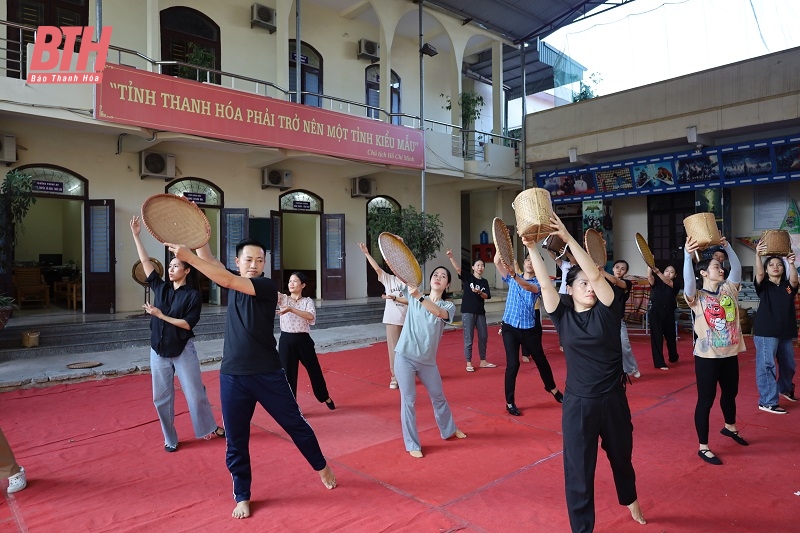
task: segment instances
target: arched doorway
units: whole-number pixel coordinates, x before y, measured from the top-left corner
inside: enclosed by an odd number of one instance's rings
[[[378,196],[371,199],[366,206],[366,227],[367,229],[366,242],[372,256],[381,266],[386,272],[391,272],[383,260],[377,242],[378,235],[370,233],[369,214],[374,211],[381,212],[395,212],[399,213],[401,209],[399,202],[392,198],[387,196]],[[373,269],[367,263],[367,297],[380,297],[384,292],[384,287],[379,281],[377,275]]]
[[[279,199],[279,211],[271,211],[272,225],[272,279],[279,283],[282,289],[293,271],[303,271],[309,279],[306,289],[306,295],[315,298],[337,300],[346,298],[345,267],[345,239],[344,226],[345,218],[343,214],[325,214],[323,200],[314,193],[304,190],[294,190],[282,194]]]
[[[15,169],[31,178],[36,203],[31,206],[22,224],[24,230],[19,232],[14,257],[14,270],[35,270],[49,289],[46,301],[39,302],[45,313],[70,312],[108,312],[113,305],[115,297],[114,272],[113,217],[113,200],[88,202],[88,179],[65,168],[47,164],[31,164]],[[23,305],[23,314],[28,306]]]

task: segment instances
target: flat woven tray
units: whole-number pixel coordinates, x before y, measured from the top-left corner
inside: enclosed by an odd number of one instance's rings
[[[584,246],[589,255],[597,266],[600,267],[604,266],[607,262],[606,242],[601,233],[591,227],[585,232],[584,239]]]
[[[197,205],[183,197],[171,194],[157,194],[150,197],[142,204],[141,214],[142,220],[145,226],[155,239],[163,243],[183,244],[192,249],[198,249],[205,245],[210,239],[210,225],[205,215]]]
[[[144,272],[142,262],[137,260],[132,267],[132,277],[139,285],[146,286],[148,285],[146,281],[147,277]],[[155,271],[160,279],[164,275],[164,270],[162,263],[157,259],[151,257],[150,261],[153,265]]]
[[[85,369],[97,367],[103,365],[99,362],[77,362],[75,363],[71,363],[65,366],[70,369]]]
[[[422,273],[420,265],[410,250],[399,237],[391,233],[383,232],[378,236],[378,242],[381,253],[386,263],[394,274],[403,282],[409,285],[414,285],[422,289]]]
[[[514,264],[513,246],[509,231],[502,219],[495,217],[493,221],[492,232],[497,254],[498,254],[506,269],[512,271]]]
[[[641,234],[637,232],[635,236],[637,247],[646,265],[652,269],[656,269],[654,257],[645,238]]]

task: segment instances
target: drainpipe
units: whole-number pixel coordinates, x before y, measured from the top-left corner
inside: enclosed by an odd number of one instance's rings
[[[522,122],[520,146],[520,165],[522,172],[522,188],[524,191],[527,187],[526,149],[526,134],[527,98],[525,63],[525,44],[523,41],[520,47],[522,90]]]
[[[295,58],[295,62],[296,70],[295,74],[296,96],[296,103],[302,104],[302,97],[301,82],[302,78],[301,74],[302,69],[301,56],[301,6],[302,0],[295,0],[296,10],[296,29]]]
[[[424,109],[424,55],[421,50],[424,44],[423,40],[423,6],[424,0],[420,0],[418,9],[419,19],[419,51],[420,87],[420,128],[423,134],[423,166],[421,172],[421,213],[425,213],[426,208],[425,204],[426,196],[426,171],[425,166],[426,164],[424,155],[425,145],[424,147],[425,131],[424,122],[425,118]],[[424,263],[422,266],[422,291],[424,288],[426,273],[426,267]]]
[[[95,42],[100,42],[101,37],[102,23],[102,0],[95,0],[96,4],[95,9],[95,15],[96,19],[95,24],[95,34],[94,36]]]

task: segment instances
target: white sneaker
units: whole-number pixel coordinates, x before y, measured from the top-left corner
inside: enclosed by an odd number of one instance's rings
[[[641,376],[641,374],[639,370],[637,370],[633,372],[632,375],[634,378],[640,378]]]
[[[26,475],[24,468],[21,468],[20,472],[8,478],[8,483],[9,483],[7,491],[9,495],[10,494],[15,493],[24,489],[27,485]]]

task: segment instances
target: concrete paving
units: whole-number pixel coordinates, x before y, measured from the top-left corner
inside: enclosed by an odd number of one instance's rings
[[[0,362],[0,392],[22,388],[53,385],[61,383],[107,378],[149,371],[149,350],[145,347],[134,347],[101,352],[74,354],[57,354]],[[318,353],[324,353],[359,348],[386,341],[385,327],[381,322],[361,325],[337,327],[311,331]],[[196,347],[203,371],[218,370],[222,359],[223,340],[198,341]],[[502,311],[489,311],[486,320],[491,324],[499,323],[502,317]],[[90,368],[69,369],[67,365],[75,363],[100,363],[100,365]],[[460,327],[460,323],[456,323],[448,328]]]

